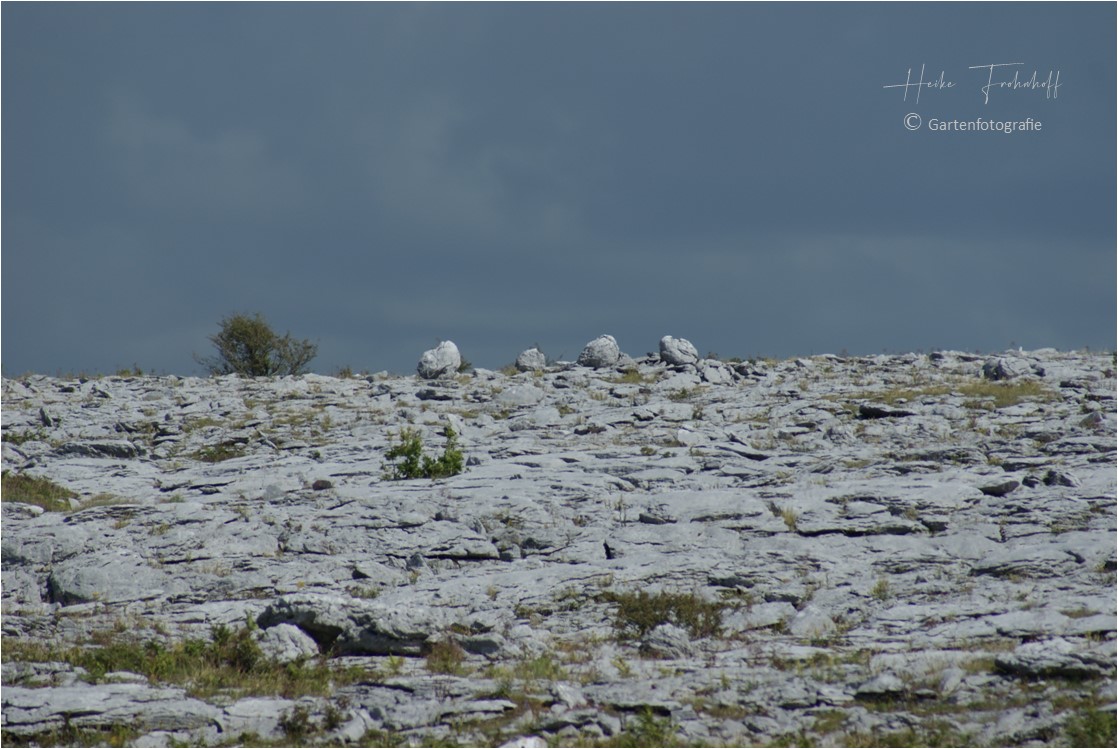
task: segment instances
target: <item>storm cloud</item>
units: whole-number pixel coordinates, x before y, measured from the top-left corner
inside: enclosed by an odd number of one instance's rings
[[[747,4],[3,4],[3,373],[107,371],[127,366],[189,375],[225,314],[261,311],[276,328],[320,343],[314,370],[412,370],[423,349],[452,338],[476,366],[501,367],[530,345],[573,359],[585,341],[608,332],[632,355],[651,351],[664,333],[688,337],[705,352],[744,356],[893,350],[1114,347],[1115,335],[1115,6],[1106,4]],[[986,64],[1021,63],[1018,82],[1059,72],[1060,88],[994,88],[985,102]],[[930,121],[1022,121],[1032,118],[1042,129],[1016,133],[931,130]],[[888,88],[920,74],[950,87]],[[920,115],[920,129],[904,127],[909,113]]]

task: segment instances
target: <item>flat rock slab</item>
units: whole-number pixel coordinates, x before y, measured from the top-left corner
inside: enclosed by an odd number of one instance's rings
[[[187,698],[181,689],[157,688],[139,684],[87,684],[74,686],[37,689],[7,686],[3,690],[3,730],[16,735],[33,735],[62,729],[68,725],[77,728],[100,728],[117,725],[126,725],[150,731],[191,731],[215,722],[221,714],[220,710],[199,700]]]

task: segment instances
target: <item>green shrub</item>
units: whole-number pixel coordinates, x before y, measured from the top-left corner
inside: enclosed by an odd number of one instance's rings
[[[432,645],[426,657],[426,668],[429,672],[456,675],[462,675],[464,671],[465,652],[456,642],[448,638]]]
[[[444,478],[456,475],[464,470],[464,455],[458,448],[457,435],[452,427],[446,426],[446,442],[442,455],[436,458],[423,454],[422,437],[418,429],[403,428],[396,439],[392,440],[385,457],[390,461],[395,461],[385,465],[385,477],[391,480],[398,480],[422,478]]]
[[[299,375],[307,371],[307,366],[317,353],[317,346],[307,340],[297,341],[288,333],[281,337],[274,332],[258,312],[253,318],[241,314],[225,318],[220,322],[220,331],[209,339],[217,350],[217,355],[209,358],[195,356],[196,360],[215,375],[237,374],[247,376]]]
[[[622,639],[639,638],[644,636],[657,626],[668,623],[687,629],[692,636],[698,638],[717,635],[721,628],[723,604],[708,602],[695,594],[667,593],[650,594],[646,591],[641,590],[636,593],[624,593],[606,592],[600,596],[600,600],[617,604],[618,608],[615,618],[614,626]]]

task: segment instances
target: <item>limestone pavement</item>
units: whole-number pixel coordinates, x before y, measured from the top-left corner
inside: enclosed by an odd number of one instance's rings
[[[3,465],[6,475],[44,478],[75,493],[64,511],[47,511],[5,490],[3,509],[3,732],[18,741],[127,724],[133,745],[234,744],[242,735],[315,742],[415,742],[529,745],[607,741],[636,736],[683,744],[843,743],[909,735],[915,744],[943,735],[985,744],[1061,744],[1071,723],[1094,710],[1115,710],[1115,381],[1112,355],[1048,350],[985,357],[957,352],[736,362],[701,359],[689,341],[665,338],[660,355],[630,358],[604,335],[576,363],[550,363],[534,349],[505,371],[454,372],[457,349],[426,358],[419,376],[239,378],[29,376],[3,380]],[[164,643],[211,639],[216,626],[249,629],[267,659],[360,672],[317,695],[229,692],[216,696],[133,672],[94,675],[70,662],[33,660],[26,645],[102,647],[109,639]],[[456,433],[468,469],[448,479],[387,480],[384,455],[405,427],[418,430],[429,453],[441,451],[448,426]]]

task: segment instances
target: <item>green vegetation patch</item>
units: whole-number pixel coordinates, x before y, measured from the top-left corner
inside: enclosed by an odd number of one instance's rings
[[[140,674],[153,682],[183,686],[191,696],[203,699],[218,693],[231,692],[240,695],[276,695],[291,699],[309,695],[327,696],[337,687],[355,682],[369,675],[362,668],[340,670],[330,667],[324,659],[281,664],[265,658],[253,635],[254,625],[248,624],[236,629],[218,626],[211,630],[211,640],[190,639],[168,644],[153,640],[143,641],[117,633],[104,633],[96,638],[100,642],[92,646],[66,646],[7,639],[3,643],[5,662],[65,662],[88,671],[88,680],[99,683],[108,673],[122,671]]]
[[[617,605],[614,625],[620,639],[639,639],[659,625],[670,623],[687,630],[695,638],[718,636],[721,628],[723,610],[727,604],[720,602],[709,602],[692,593],[663,593],[652,594],[640,589],[637,593],[625,592],[606,592],[599,595],[599,600]]]
[[[960,393],[965,397],[984,400],[993,399],[994,408],[1002,408],[1012,406],[1027,400],[1037,400],[1044,401],[1053,399],[1055,396],[1039,382],[1034,380],[1023,380],[1015,382],[977,382],[955,387],[954,391]]]
[[[234,441],[227,441],[220,443],[204,447],[193,453],[191,457],[201,462],[215,463],[236,458],[243,457],[246,453],[244,444]]]
[[[49,439],[44,430],[38,428],[37,430],[11,431],[7,431],[0,434],[0,441],[10,443],[17,446],[32,441],[47,441]]]
[[[1083,747],[1111,747],[1118,744],[1118,737],[1114,713],[1103,710],[1090,709],[1075,713],[1065,724],[1065,730],[1070,746]]]
[[[97,746],[120,747],[130,746],[143,733],[133,725],[118,724],[108,727],[86,728],[74,726],[68,719],[62,726],[46,732],[32,735],[21,735],[3,731],[0,735],[4,747],[32,747]]]
[[[67,500],[78,497],[76,493],[48,479],[21,474],[13,474],[8,471],[4,471],[0,480],[0,491],[3,501],[20,502],[38,506],[47,511],[68,512],[72,507]]]
[[[391,440],[386,456],[387,460],[392,462],[386,463],[384,470],[384,477],[390,480],[399,480],[423,478],[433,479],[450,477],[462,473],[464,466],[464,454],[458,449],[457,434],[451,426],[446,427],[446,441],[442,455],[437,458],[423,454],[422,436],[418,429],[403,428],[397,437]]]
[[[668,716],[659,716],[653,713],[651,709],[646,708],[635,717],[627,721],[625,730],[598,745],[609,747],[675,747],[688,745],[679,735],[679,726]]]
[[[466,672],[464,665],[466,658],[465,651],[452,639],[448,638],[432,645],[426,657],[426,667],[429,672],[454,675],[462,675]]]
[[[619,375],[613,378],[612,382],[619,384],[629,384],[640,385],[652,383],[657,380],[658,375],[654,374],[644,375],[636,368],[629,368]]]

